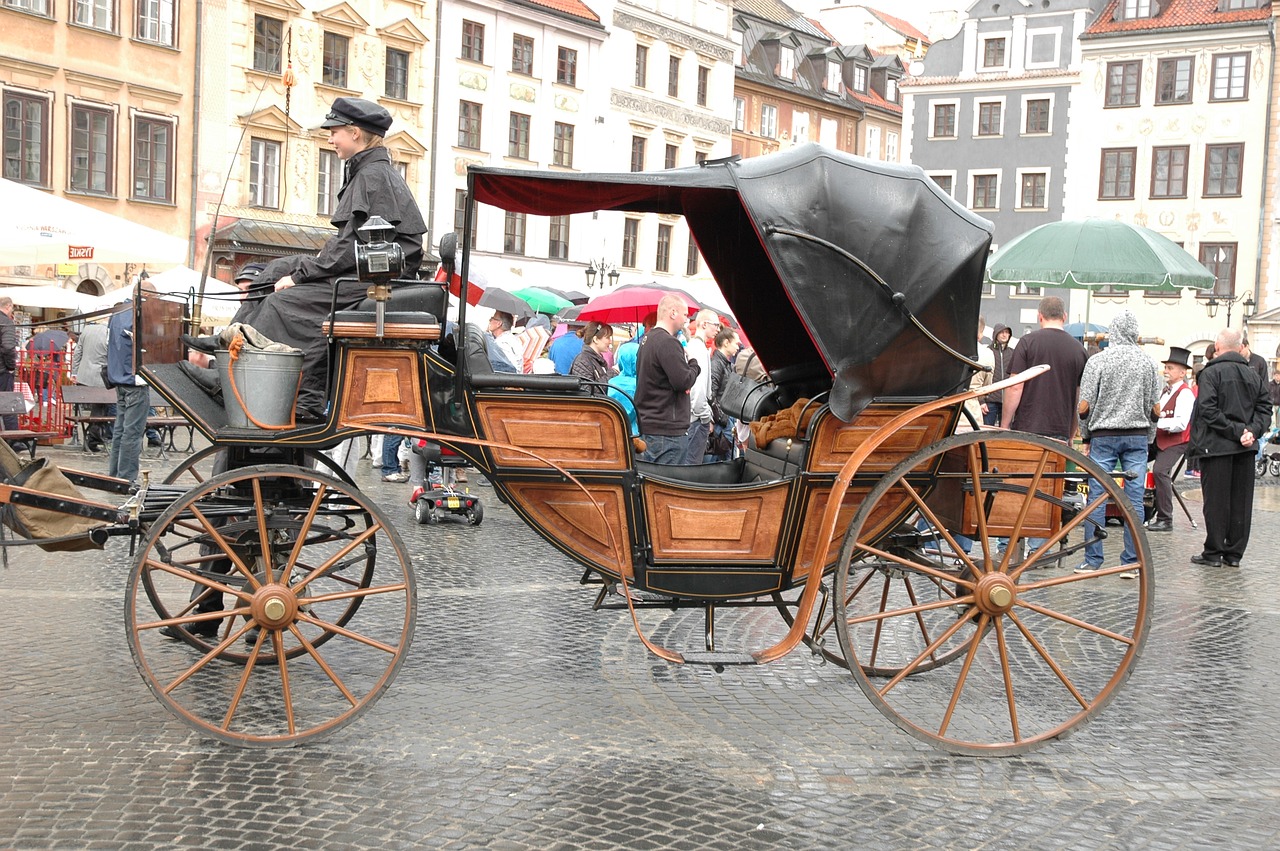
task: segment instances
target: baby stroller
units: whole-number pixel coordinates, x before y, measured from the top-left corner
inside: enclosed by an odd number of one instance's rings
[[[469,525],[478,526],[483,520],[483,507],[478,497],[465,489],[459,490],[457,486],[457,470],[467,465],[467,460],[437,443],[424,440],[412,440],[411,451],[419,456],[426,464],[426,487],[414,491],[411,501],[418,524],[437,524],[444,515],[463,517]]]
[[[1255,474],[1257,478],[1262,478],[1269,473],[1273,476],[1280,477],[1280,446],[1276,446],[1277,439],[1280,435],[1280,428],[1273,426],[1258,442],[1257,452],[1255,458]]]

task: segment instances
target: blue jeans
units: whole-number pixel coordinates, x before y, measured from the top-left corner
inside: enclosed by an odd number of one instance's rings
[[[641,435],[641,439],[646,442],[646,449],[639,458],[644,461],[652,463],[675,465],[681,464],[687,449],[686,435]]]
[[[1134,473],[1133,478],[1124,478],[1124,491],[1140,524],[1143,517],[1143,502],[1148,446],[1145,434],[1120,436],[1095,436],[1090,442],[1090,458],[1106,471],[1114,470],[1117,466],[1126,473]],[[1102,566],[1104,558],[1102,541],[1094,540],[1096,531],[1093,525],[1088,525],[1085,538],[1091,542],[1086,545],[1085,560],[1089,566],[1096,569]],[[1121,563],[1130,564],[1136,561],[1136,550],[1129,527],[1125,526]],[[1091,512],[1090,519],[1099,529],[1105,527],[1105,502]],[[1089,479],[1089,500],[1094,500],[1103,491],[1097,480]]]
[[[382,474],[385,476],[401,472],[401,465],[399,459],[399,448],[404,439],[401,435],[387,435],[383,436],[382,449]]]
[[[120,385],[116,387],[117,399],[117,414],[109,458],[108,474],[136,484],[138,478],[141,452],[148,414],[150,410],[150,389],[144,385]]]
[[[693,420],[686,432],[687,447],[682,463],[687,465],[702,464],[705,453],[709,435],[710,423],[699,420]]]

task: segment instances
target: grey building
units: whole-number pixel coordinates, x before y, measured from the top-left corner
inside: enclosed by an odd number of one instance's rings
[[[995,223],[994,247],[1036,226],[1062,219],[1069,108],[1073,89],[1079,84],[1080,52],[1078,37],[1106,4],[1108,0],[1056,0],[1051,4],[1026,4],[980,0],[971,6],[959,32],[950,38],[934,42],[921,62],[912,64],[912,75],[902,81],[906,159],[922,168],[957,201]],[[1020,334],[1035,327],[1035,307],[1042,290],[996,286],[984,294],[984,315],[989,326],[1002,321]]]

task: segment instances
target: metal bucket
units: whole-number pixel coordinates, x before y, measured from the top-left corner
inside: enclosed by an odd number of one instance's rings
[[[260,426],[286,426],[292,418],[303,358],[302,352],[269,352],[252,350],[246,347],[241,349],[238,359],[232,367],[229,351],[219,350],[216,358],[221,374],[224,404],[229,426],[237,428],[256,428]],[[231,374],[234,370],[234,391]]]

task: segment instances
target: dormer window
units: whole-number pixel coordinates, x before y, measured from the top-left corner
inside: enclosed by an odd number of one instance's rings
[[[829,60],[826,64],[826,70],[825,87],[828,92],[839,93],[842,85],[842,77],[840,64]]]
[[[867,69],[860,65],[855,65],[853,72],[853,87],[857,92],[865,93],[867,89]]]
[[[778,77],[789,80],[794,80],[795,76],[795,56],[794,51],[785,47],[779,47]]]
[[[887,77],[885,81],[885,88],[884,97],[886,101],[896,103],[898,99],[897,80],[892,77]]]
[[[1152,17],[1154,12],[1159,11],[1154,0],[1123,0],[1118,9],[1117,19],[1122,20],[1146,18]]]
[[[1247,10],[1259,8],[1260,4],[1260,0],[1220,0],[1218,7],[1218,11],[1222,12],[1242,10]]]

